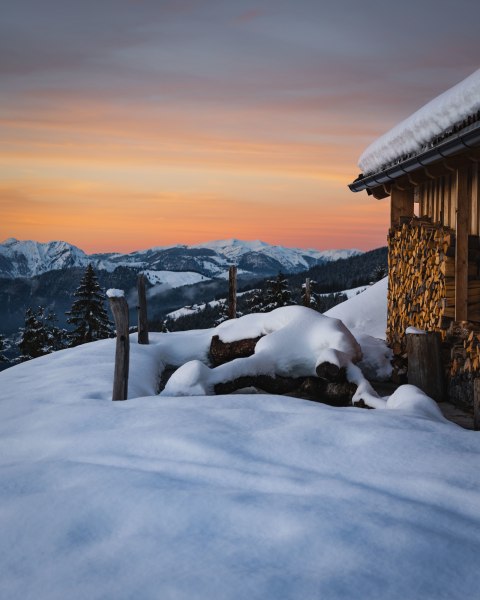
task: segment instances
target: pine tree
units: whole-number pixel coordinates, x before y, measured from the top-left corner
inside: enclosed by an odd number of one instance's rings
[[[258,313],[265,312],[266,305],[265,302],[265,292],[260,289],[253,289],[248,295],[246,302],[246,306],[249,313]]]
[[[19,361],[23,362],[46,354],[45,347],[46,336],[43,322],[38,317],[38,313],[35,313],[31,308],[27,308],[25,315],[25,323],[20,341],[18,345],[21,353]]]
[[[5,340],[2,334],[0,334],[0,363],[5,363],[9,362],[9,361],[5,355],[4,353],[5,349]]]
[[[386,266],[382,265],[377,265],[374,269],[372,273],[372,281],[375,282],[379,281],[388,275],[388,269]]]
[[[95,273],[92,264],[89,264],[77,290],[74,292],[75,300],[70,311],[65,314],[69,317],[66,322],[73,325],[74,329],[70,334],[71,346],[75,346],[81,344],[109,337],[112,332],[112,326],[110,322],[104,305],[106,297],[100,287]]]
[[[21,352],[20,361],[23,362],[67,347],[66,338],[66,331],[61,329],[57,325],[57,318],[54,312],[50,312],[46,313],[45,308],[41,306],[35,311],[28,307],[25,314],[25,325],[22,329],[22,335],[18,346]]]
[[[288,282],[284,275],[280,272],[276,278],[267,282],[268,286],[265,298],[265,309],[261,312],[268,312],[277,308],[294,304],[291,298],[291,293],[289,289]]]
[[[302,305],[311,308],[315,310],[319,310],[320,303],[321,297],[317,292],[317,281],[310,279],[309,282],[309,298],[307,295],[306,283],[302,283],[302,288],[301,297]]]
[[[58,320],[56,314],[50,311],[48,314],[44,314],[43,321],[46,335],[45,346],[47,353],[49,353],[63,349],[68,346],[68,334],[66,330],[58,327]]]
[[[226,299],[222,299],[218,301],[218,305],[215,307],[217,315],[214,322],[215,327],[219,325],[223,322],[229,319],[228,312],[228,305]]]

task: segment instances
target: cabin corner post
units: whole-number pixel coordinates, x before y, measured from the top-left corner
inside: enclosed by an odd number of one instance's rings
[[[401,217],[414,217],[414,188],[404,189],[396,186],[392,186],[390,194],[391,194],[391,227],[395,227],[399,225]]]
[[[455,187],[456,201],[456,238],[455,261],[455,321],[464,321],[468,320],[468,240],[469,230],[470,204],[468,178],[468,167],[462,167],[456,170],[455,179],[456,183]]]

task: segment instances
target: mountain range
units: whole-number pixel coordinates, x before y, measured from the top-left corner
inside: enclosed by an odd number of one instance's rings
[[[221,278],[226,277],[230,265],[237,264],[239,276],[261,276],[275,274],[281,271],[288,273],[297,273],[323,263],[360,254],[360,250],[352,249],[319,251],[312,249],[301,249],[272,245],[259,241],[243,241],[235,239],[209,242],[196,245],[180,245],[164,247],[157,247],[125,254],[119,253],[100,253],[88,255],[78,247],[63,241],[55,241],[44,243],[33,241],[21,241],[14,238],[9,238],[0,244],[0,278],[29,278],[54,270],[85,267],[91,262],[95,268],[112,272],[118,267],[127,267],[132,269],[152,272],[165,271],[195,272],[209,278]]]

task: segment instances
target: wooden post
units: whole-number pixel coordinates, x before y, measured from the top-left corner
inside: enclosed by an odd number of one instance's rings
[[[114,317],[116,332],[116,346],[115,361],[114,378],[112,400],[126,400],[128,395],[129,357],[129,314],[127,300],[122,296],[114,293],[118,290],[110,290],[106,292],[109,298],[111,311]]]
[[[473,165],[472,190],[472,195],[470,217],[470,229],[469,233],[473,235],[480,235],[479,223],[480,195],[479,166],[480,162],[474,162]]]
[[[414,192],[413,188],[407,190],[399,189],[392,185],[391,192],[391,227],[397,226],[399,223],[400,217],[414,217]]]
[[[474,381],[474,396],[473,405],[474,431],[480,431],[480,378],[476,378]]]
[[[468,167],[463,167],[456,170],[456,238],[455,261],[455,321],[466,321],[468,318],[468,246],[469,224],[470,202],[468,191]]]
[[[139,274],[137,281],[138,300],[138,304],[137,308],[138,312],[138,344],[149,344],[149,336],[147,314],[147,307],[145,285],[145,278],[144,274]]]
[[[439,402],[444,401],[445,393],[444,374],[442,361],[441,348],[441,340],[439,332],[429,332],[424,334],[411,333],[407,334],[408,378],[408,383],[417,386],[429,396]]]
[[[311,293],[310,278],[306,278],[305,283],[305,285],[304,306],[309,307],[311,306]]]
[[[229,285],[228,308],[228,318],[231,319],[236,318],[237,308],[237,267],[232,265],[229,269]]]

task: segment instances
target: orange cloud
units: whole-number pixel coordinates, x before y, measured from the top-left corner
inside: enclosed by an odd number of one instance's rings
[[[0,140],[0,237],[16,237],[42,240],[65,239],[89,251],[130,250],[156,245],[197,242],[228,237],[263,240],[273,243],[320,248],[354,246],[366,249],[384,244],[389,210],[370,198],[351,195],[346,186],[356,172],[352,166],[357,150],[349,135],[363,137],[362,129],[335,129],[330,122],[316,123],[308,135],[304,124],[299,128],[299,116],[274,106],[268,119],[264,109],[245,110],[211,107],[189,113],[171,106],[134,105],[129,107],[80,98],[76,101],[59,96],[26,113],[24,107],[5,109],[2,121],[3,134]]]

